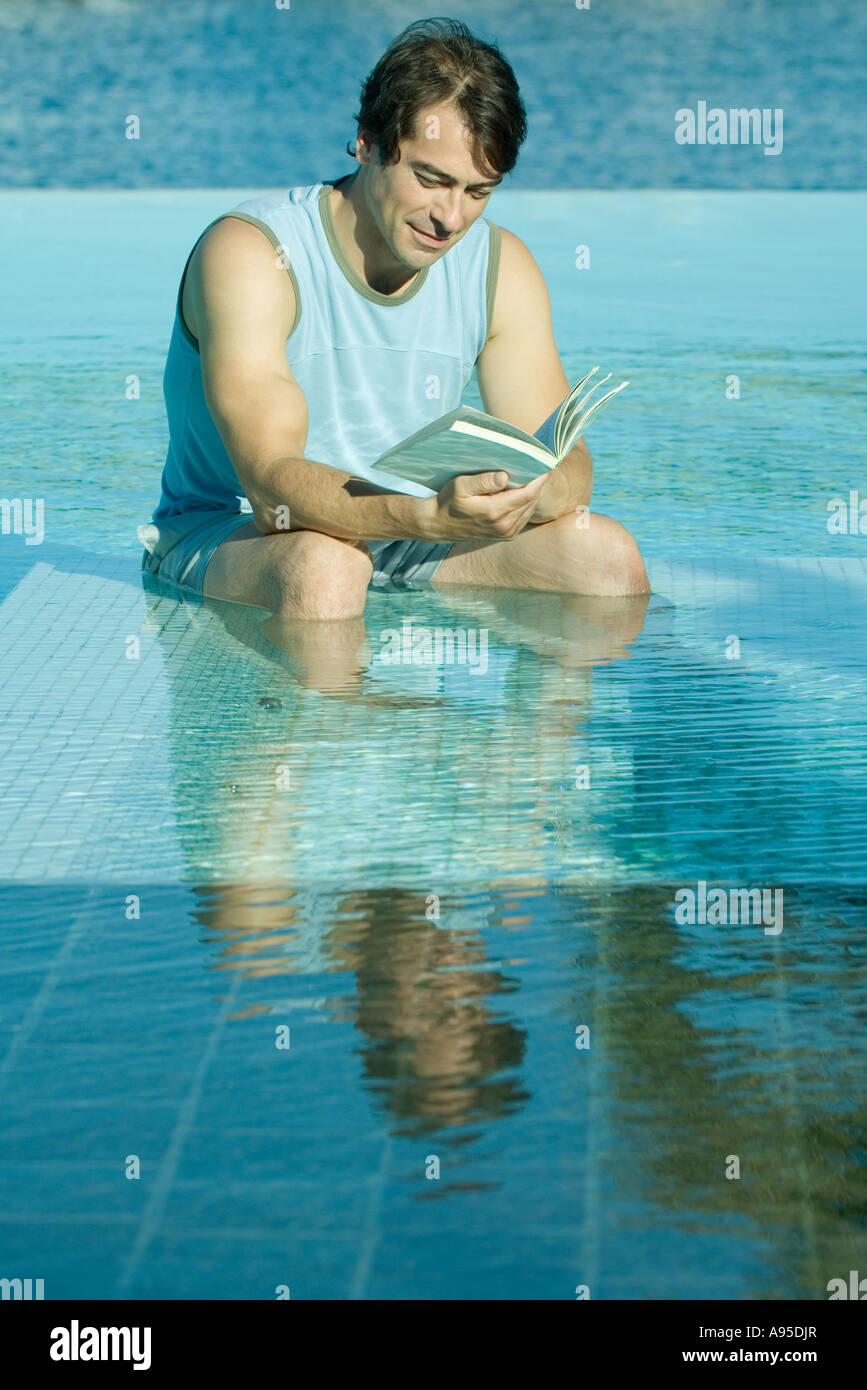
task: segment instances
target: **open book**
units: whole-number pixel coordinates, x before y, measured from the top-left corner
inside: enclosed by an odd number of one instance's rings
[[[435,492],[456,476],[503,470],[509,473],[508,487],[520,487],[556,465],[567,455],[594,415],[629,383],[624,381],[594,401],[593,397],[610,377],[610,372],[580,397],[582,389],[599,368],[595,366],[573,389],[535,436],[472,407],[463,405],[428,425],[385,453],[372,465],[374,469],[429,487]],[[550,432],[553,424],[553,449],[538,437]]]

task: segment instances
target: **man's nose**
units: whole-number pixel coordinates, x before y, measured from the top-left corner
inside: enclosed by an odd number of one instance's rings
[[[460,229],[462,222],[462,194],[459,188],[448,190],[438,190],[438,196],[430,211],[431,217],[435,224],[445,232],[454,232]]]

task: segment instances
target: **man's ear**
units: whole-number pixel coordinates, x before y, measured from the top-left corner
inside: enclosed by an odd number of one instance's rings
[[[356,157],[361,164],[368,164],[374,162],[375,150],[372,138],[366,131],[359,130],[356,142]]]

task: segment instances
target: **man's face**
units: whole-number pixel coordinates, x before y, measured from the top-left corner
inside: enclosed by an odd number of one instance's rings
[[[399,161],[392,165],[382,165],[378,153],[365,139],[358,152],[368,171],[365,184],[367,206],[385,240],[398,261],[416,270],[431,264],[457,243],[482,213],[493,190],[502,177],[474,165],[468,131],[450,105],[433,106],[418,113],[414,137],[401,142]]]

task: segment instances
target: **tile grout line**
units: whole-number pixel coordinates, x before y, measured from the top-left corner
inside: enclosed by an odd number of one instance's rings
[[[96,893],[95,887],[87,890],[84,901],[72,921],[65,940],[52,961],[37,993],[31,1002],[25,1018],[19,1026],[0,1065],[0,1087],[6,1081],[21,1051],[27,1044],[41,1019],[63,973],[63,968],[78,943],[88,921],[90,908]]]
[[[379,1215],[381,1210],[383,1193],[393,1146],[393,1135],[386,1129],[380,1161],[368,1205],[362,1242],[348,1297],[350,1301],[358,1301],[364,1298],[380,1239]],[[431,935],[427,942],[422,961],[417,974],[416,984],[430,971],[435,937]],[[405,1066],[400,1066],[401,1079],[405,1074]]]
[[[179,1166],[184,1145],[193,1125],[202,1094],[206,1075],[215,1054],[230,1011],[240,990],[241,973],[235,973],[198,1064],[186,1097],[182,1104],[137,1235],[118,1284],[118,1292],[123,1293],[136,1277],[147,1249],[156,1234]]]
[[[363,1299],[380,1239],[379,1217],[382,1205],[382,1200],[393,1141],[391,1135],[386,1131],[379,1167],[375,1177],[366,1215],[365,1224],[361,1247],[348,1296],[350,1301],[357,1301]]]

